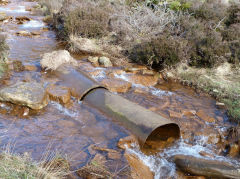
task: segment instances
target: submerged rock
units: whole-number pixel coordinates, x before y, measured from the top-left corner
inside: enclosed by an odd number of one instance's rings
[[[72,58],[69,52],[65,50],[57,50],[59,51],[54,51],[49,53],[45,53],[43,56],[42,61],[41,59],[40,63],[43,69],[44,68],[54,70],[55,70],[63,64],[71,64],[75,65],[77,64],[76,60]]]
[[[135,154],[125,153],[124,155],[127,160],[133,171],[132,172],[132,177],[135,179],[140,179],[138,178],[145,179],[152,179],[154,178],[154,174],[150,169],[150,168],[143,163]]]
[[[120,139],[117,145],[118,147],[125,150],[127,148],[132,148],[131,145],[131,144],[136,143],[137,143],[137,139],[132,135],[130,136],[126,136],[128,137],[122,138]]]
[[[24,106],[28,106],[29,108],[36,109],[36,110],[41,109],[46,106],[47,106],[48,102],[48,100],[46,92],[42,85],[38,83],[34,82],[19,82],[11,86],[3,88],[0,91],[0,101],[9,102],[20,105]]]
[[[212,178],[212,177],[219,178],[228,178],[239,179],[240,177],[240,168],[236,168],[236,167],[228,163],[221,161],[206,159],[193,157],[193,156],[180,155],[176,155],[175,157],[174,155],[174,161],[179,169],[190,174],[204,176]]]
[[[158,77],[156,76],[144,75],[140,75],[136,74],[136,75],[129,76],[129,81],[133,83],[138,84],[145,86],[155,86],[158,82]]]
[[[128,92],[132,86],[132,84],[126,81],[119,79],[104,79],[102,82],[103,85],[111,91],[113,92],[124,93]]]

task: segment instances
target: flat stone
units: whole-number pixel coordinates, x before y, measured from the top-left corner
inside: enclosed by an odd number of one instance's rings
[[[46,92],[42,85],[38,83],[34,82],[19,82],[15,84],[8,87],[5,87],[0,90],[0,101],[9,102],[20,105],[24,106],[28,106],[29,108],[36,109],[41,109],[46,106],[47,106],[48,102],[48,100]]]
[[[32,30],[31,35],[36,36],[40,36],[42,34],[38,31],[33,31]]]
[[[143,75],[135,74],[137,75],[131,75],[128,77],[130,82],[137,84],[140,84],[144,86],[155,86],[158,82],[158,78],[157,76]]]
[[[152,75],[152,76],[156,74],[153,70],[143,70],[142,73],[144,75]]]
[[[69,88],[61,86],[56,86],[52,85],[47,88],[47,92],[49,95],[50,99],[55,101],[59,101],[64,104],[68,103],[70,101],[71,97],[71,93]]]
[[[183,115],[187,117],[191,117],[196,115],[196,111],[194,110],[182,110]]]
[[[132,84],[126,81],[119,79],[104,79],[101,83],[107,88],[111,91],[113,92],[124,93],[128,92],[132,86]]]
[[[27,31],[20,31],[16,33],[18,36],[31,36],[31,33]]]

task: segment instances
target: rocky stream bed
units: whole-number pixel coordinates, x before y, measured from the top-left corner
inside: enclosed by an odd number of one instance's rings
[[[32,8],[38,3],[13,0],[9,3],[2,3],[0,7],[0,13],[3,33],[7,35],[7,42],[10,48],[9,55],[9,69],[6,75],[1,79],[0,101],[0,146],[3,148],[10,144],[12,151],[19,153],[29,152],[34,160],[41,160],[44,155],[56,151],[66,156],[73,171],[77,171],[70,177],[81,178],[91,177],[100,178],[106,176],[110,176],[114,178],[196,178],[215,177],[240,178],[239,163],[239,143],[231,142],[229,135],[230,130],[235,124],[230,122],[224,109],[211,97],[174,82],[165,81],[160,74],[145,67],[129,63],[123,67],[112,65],[111,60],[105,57],[97,57],[88,55],[74,54],[70,57],[57,40],[54,33],[43,21],[43,16]],[[181,138],[171,146],[168,141],[160,143],[152,142],[147,143],[147,148],[141,151],[135,139],[128,130],[89,105],[77,99],[71,89],[49,71],[45,71],[40,64],[41,59],[49,57],[45,55],[57,50],[62,50],[53,53],[56,58],[63,58],[67,63],[71,62],[75,69],[81,70],[109,89],[112,93],[116,93],[144,107],[176,122],[181,127]],[[89,173],[85,170],[91,161],[95,161],[108,169],[101,170],[99,176],[95,176],[93,171]]]

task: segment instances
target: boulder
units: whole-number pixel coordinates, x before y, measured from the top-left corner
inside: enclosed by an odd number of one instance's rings
[[[19,82],[15,84],[8,87],[2,88],[0,91],[0,101],[9,102],[20,105],[25,106],[27,106],[32,109],[37,109],[35,110],[41,109],[46,106],[47,106],[48,102],[48,98],[45,90],[41,84],[34,82]]]
[[[105,57],[103,56],[98,58],[100,59],[98,60],[99,64],[107,68],[108,67],[112,67],[113,66],[112,63],[108,57]]]
[[[108,89],[113,92],[124,93],[128,92],[132,86],[132,84],[126,81],[119,79],[104,79],[101,83]]]
[[[99,57],[97,57],[89,56],[88,59],[88,61],[92,63],[93,65],[98,66],[99,64],[98,63]]]
[[[89,54],[101,54],[102,52],[101,48],[99,47],[94,39],[83,38],[74,36],[70,36],[70,42],[72,45],[72,49],[69,50],[76,51],[77,51]]]
[[[71,57],[70,53],[68,51],[64,50],[57,50],[59,51],[54,51],[49,53],[45,53],[43,56],[43,57],[40,62],[42,68],[46,68],[48,71],[48,69],[55,70],[63,64],[70,64],[77,65],[77,61]]]
[[[192,157],[194,156],[180,155],[175,155],[174,157],[174,161],[177,167],[181,170],[187,173],[195,175],[204,176],[211,178],[228,178],[239,179],[240,177],[240,169],[228,163],[221,161],[207,159]]]
[[[124,155],[132,169],[135,177],[137,178],[146,179],[153,179],[154,177],[154,172],[151,171],[149,167],[144,164],[135,154],[131,154],[126,152]]]

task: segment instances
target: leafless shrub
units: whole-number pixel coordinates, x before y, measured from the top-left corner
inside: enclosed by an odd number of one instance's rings
[[[175,12],[169,9],[164,6],[157,6],[153,9],[149,8],[146,4],[142,3],[135,6],[131,7],[124,5],[117,11],[115,13],[112,18],[111,22],[111,26],[115,32],[119,35],[120,40],[128,42],[131,41],[140,41],[156,37],[163,32],[166,27],[171,28],[176,25],[179,15]]]
[[[59,11],[62,7],[65,0],[40,0],[40,2],[41,4],[46,6],[48,9],[50,14],[51,13],[55,13]]]

